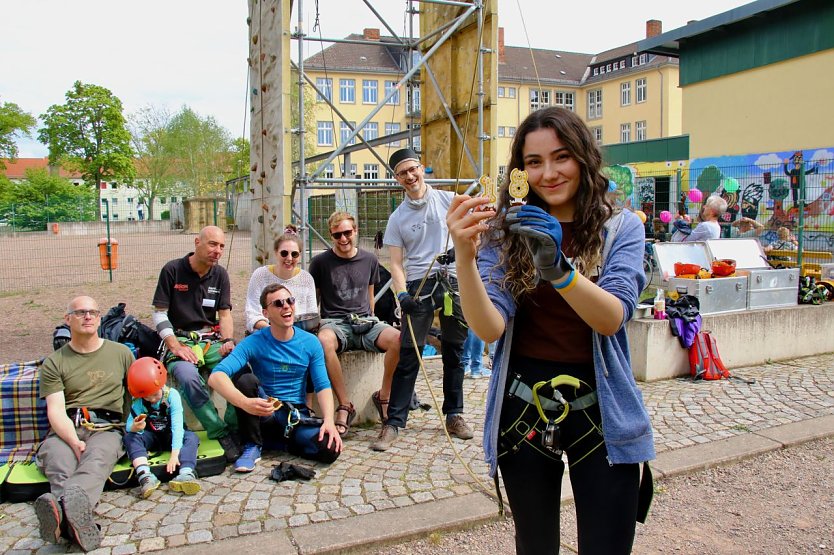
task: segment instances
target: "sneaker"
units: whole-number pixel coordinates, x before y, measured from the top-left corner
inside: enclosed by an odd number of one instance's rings
[[[471,428],[466,423],[464,419],[461,415],[458,414],[454,415],[450,415],[446,420],[446,429],[450,436],[458,437],[463,440],[468,440],[473,438],[474,434]]]
[[[491,377],[491,373],[488,369],[484,369],[476,373],[474,372],[469,376],[473,379],[478,379],[487,378]]]
[[[139,482],[141,490],[140,495],[143,499],[149,498],[154,491],[160,487],[160,481],[153,473],[149,472],[139,477]]]
[[[237,443],[230,433],[217,439],[224,451],[224,453],[227,463],[235,462],[241,455],[241,450]]]
[[[190,468],[186,469],[181,469],[177,476],[169,482],[169,488],[174,491],[182,493],[186,495],[194,495],[201,491],[201,486],[192,470]]]
[[[45,493],[36,499],[34,506],[35,513],[38,519],[40,536],[43,541],[49,543],[58,543],[61,534],[60,527],[62,517],[60,505],[57,498],[51,493]]]
[[[67,521],[69,530],[75,541],[84,551],[90,551],[98,548],[101,543],[101,533],[93,519],[92,506],[86,493],[80,486],[72,485],[65,490],[62,498],[64,514]]]
[[[261,447],[253,443],[249,443],[244,446],[242,455],[237,460],[235,464],[235,471],[243,473],[253,471],[258,463],[261,459]]]
[[[391,447],[398,437],[398,429],[394,426],[385,424],[382,428],[376,441],[370,445],[371,449],[375,451],[386,451]]]

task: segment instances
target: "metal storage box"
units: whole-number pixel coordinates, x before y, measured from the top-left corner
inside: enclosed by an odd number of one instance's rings
[[[798,305],[799,268],[775,269],[770,267],[759,242],[754,239],[720,239],[706,241],[708,254],[711,259],[718,259],[729,258],[736,260],[738,276],[747,276],[748,280],[747,308],[754,309],[793,306]]]
[[[659,268],[663,287],[668,292],[676,292],[696,296],[699,300],[701,314],[712,314],[745,310],[747,306],[747,277],[736,277],[701,279],[676,278],[674,271],[674,263],[680,262],[697,264],[709,271],[711,259],[708,255],[705,242],[688,242],[686,243],[655,243],[653,247],[656,264]]]
[[[830,263],[826,264],[821,264],[821,279],[824,280],[834,281],[834,264]]]

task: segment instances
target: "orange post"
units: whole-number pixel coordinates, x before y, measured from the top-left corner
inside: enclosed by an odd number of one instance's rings
[[[98,245],[100,257],[100,263],[102,270],[114,270],[118,269],[118,241],[115,239],[111,239],[109,245],[107,238],[102,238],[98,241]]]

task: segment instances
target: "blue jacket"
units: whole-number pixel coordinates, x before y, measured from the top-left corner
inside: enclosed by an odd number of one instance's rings
[[[622,302],[624,317],[619,329],[613,336],[605,336],[593,331],[593,354],[598,396],[601,411],[603,434],[609,462],[615,464],[644,462],[653,459],[655,455],[651,423],[631,370],[628,342],[625,325],[632,318],[639,294],[645,284],[645,276],[642,265],[645,235],[643,226],[635,214],[625,211],[612,216],[605,226],[605,240],[602,256],[603,264],[597,285],[618,298]],[[480,275],[489,297],[504,319],[505,330],[496,347],[493,372],[488,389],[483,443],[490,476],[496,472],[499,423],[505,388],[517,305],[510,292],[500,286],[505,270],[498,265],[499,249],[497,245],[487,245],[479,253],[478,263]]]

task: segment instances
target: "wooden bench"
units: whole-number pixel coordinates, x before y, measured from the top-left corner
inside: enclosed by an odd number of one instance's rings
[[[831,252],[825,251],[813,251],[805,250],[803,253],[803,261],[800,273],[803,276],[811,276],[818,280],[821,278],[822,263],[831,263],[834,257]],[[797,260],[798,252],[789,250],[771,250],[766,253],[769,263],[774,267],[779,266],[789,268],[793,268],[797,267]]]

